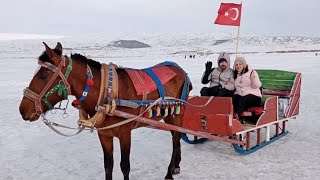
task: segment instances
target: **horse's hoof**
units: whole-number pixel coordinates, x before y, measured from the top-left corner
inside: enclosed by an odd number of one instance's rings
[[[172,178],[165,178],[165,180],[175,180]]]
[[[173,175],[180,174],[180,168],[174,168],[173,173]]]

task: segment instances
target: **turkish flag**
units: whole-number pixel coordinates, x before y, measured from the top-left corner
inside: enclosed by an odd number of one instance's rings
[[[218,11],[218,15],[214,23],[216,24],[234,26],[240,26],[241,12],[242,4],[228,3],[221,3],[220,7]]]

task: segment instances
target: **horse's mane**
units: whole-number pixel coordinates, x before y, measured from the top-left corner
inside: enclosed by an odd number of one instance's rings
[[[71,54],[71,58],[75,60],[79,60],[79,61],[89,65],[89,66],[98,69],[96,70],[101,70],[101,64],[98,62],[91,59],[89,59],[86,57],[80,54],[76,54],[78,53],[74,54]]]
[[[89,59],[86,57],[80,54],[76,54],[78,53],[74,54],[71,54],[71,58],[74,60],[78,60],[79,62],[87,64],[91,67],[92,67],[98,70],[101,70],[101,64],[98,62],[91,59]],[[53,64],[53,62],[46,53],[45,50],[39,57],[38,59],[43,62],[48,62]],[[61,56],[62,52],[56,49],[53,49],[54,52]]]

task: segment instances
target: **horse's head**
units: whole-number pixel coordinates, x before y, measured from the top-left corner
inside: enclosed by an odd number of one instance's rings
[[[49,48],[47,44],[44,43],[46,49],[43,53],[39,58],[37,63],[40,65],[40,69],[36,72],[31,81],[29,85],[24,91],[24,96],[22,100],[19,108],[21,116],[25,120],[34,121],[38,119],[40,115],[53,108],[53,105],[62,100],[67,98],[68,94],[70,94],[70,86],[67,80],[72,68],[71,59],[67,62],[68,58],[62,55],[62,46],[59,42],[54,49]],[[67,66],[66,64],[70,64]]]

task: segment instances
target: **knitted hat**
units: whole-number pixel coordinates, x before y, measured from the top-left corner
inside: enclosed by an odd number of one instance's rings
[[[243,66],[245,69],[247,66],[247,65],[246,61],[244,57],[238,57],[235,59],[234,66],[234,70],[235,68],[236,63],[240,62]]]

